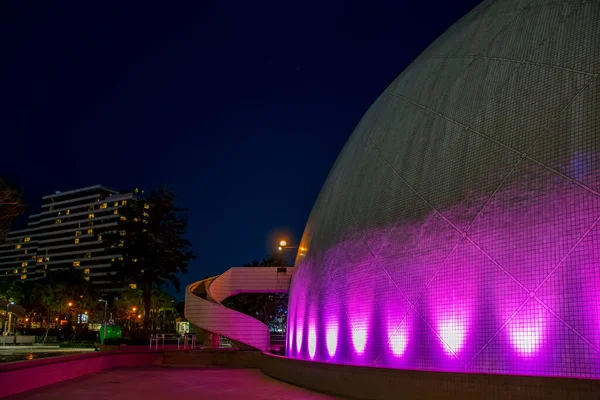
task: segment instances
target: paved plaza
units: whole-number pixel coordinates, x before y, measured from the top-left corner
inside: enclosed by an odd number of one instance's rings
[[[275,380],[264,375],[259,370],[249,369],[205,368],[190,368],[157,366],[153,367],[128,368],[108,370],[9,397],[13,399],[56,399],[61,400],[72,398],[91,400],[102,399],[121,400],[142,399],[146,400],[157,399],[197,398],[216,399],[246,399],[250,400],[259,399],[314,400],[336,398],[307,390]]]

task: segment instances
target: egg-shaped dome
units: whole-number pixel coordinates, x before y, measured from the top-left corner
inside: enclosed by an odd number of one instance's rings
[[[499,0],[485,1],[450,28],[397,77],[366,112],[337,159],[312,210],[300,246],[290,296],[288,330],[288,356],[310,360],[412,369],[589,377],[600,377],[600,81],[600,1]]]

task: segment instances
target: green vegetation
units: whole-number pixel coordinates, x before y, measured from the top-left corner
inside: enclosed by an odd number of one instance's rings
[[[120,279],[127,283],[134,283],[141,291],[142,304],[145,311],[143,318],[143,334],[148,334],[152,324],[153,299],[157,296],[156,288],[173,285],[179,293],[180,285],[178,274],[187,272],[188,263],[195,258],[190,242],[185,237],[187,226],[187,217],[184,210],[175,206],[175,194],[165,189],[160,189],[151,193],[148,198],[129,203],[122,211],[118,231],[104,236],[106,241],[110,245],[113,252],[122,256],[114,259],[115,269],[120,271]]]

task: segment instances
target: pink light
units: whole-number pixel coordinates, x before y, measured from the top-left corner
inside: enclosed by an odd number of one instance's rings
[[[303,331],[302,333],[303,328],[302,324],[300,321],[297,323],[296,330],[296,338],[295,336],[296,342],[296,352],[299,353],[300,353],[302,346],[302,341]]]
[[[327,350],[330,357],[333,357],[336,353],[338,341],[338,323],[336,319],[332,319],[332,320],[328,322],[326,329],[326,340]]]
[[[352,339],[354,348],[357,354],[361,355],[365,350],[368,332],[368,327],[359,325],[352,328]]]
[[[310,358],[313,359],[315,355],[316,351],[316,331],[314,323],[309,324],[308,337],[308,349]]]
[[[400,327],[395,331],[395,333],[393,329],[388,330],[388,335],[391,335],[390,339],[389,344],[391,350],[394,355],[399,357],[403,355],[406,349],[408,341],[406,324],[402,323]]]
[[[450,355],[456,355],[463,347],[466,335],[466,316],[462,313],[458,312],[451,315],[446,316],[440,320],[439,327],[439,332],[445,352]]]
[[[543,319],[540,315],[526,320],[520,319],[511,321],[509,328],[510,340],[515,349],[524,356],[531,356],[539,350],[543,337],[543,332],[544,330]]]

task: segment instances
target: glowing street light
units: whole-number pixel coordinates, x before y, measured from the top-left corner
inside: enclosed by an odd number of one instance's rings
[[[71,307],[73,306],[73,303],[72,302],[68,302],[68,306]]]
[[[133,307],[132,310],[134,312],[138,311],[137,310],[137,307]]]
[[[286,247],[287,245],[287,241],[285,240],[280,240],[279,245],[281,247]]]

